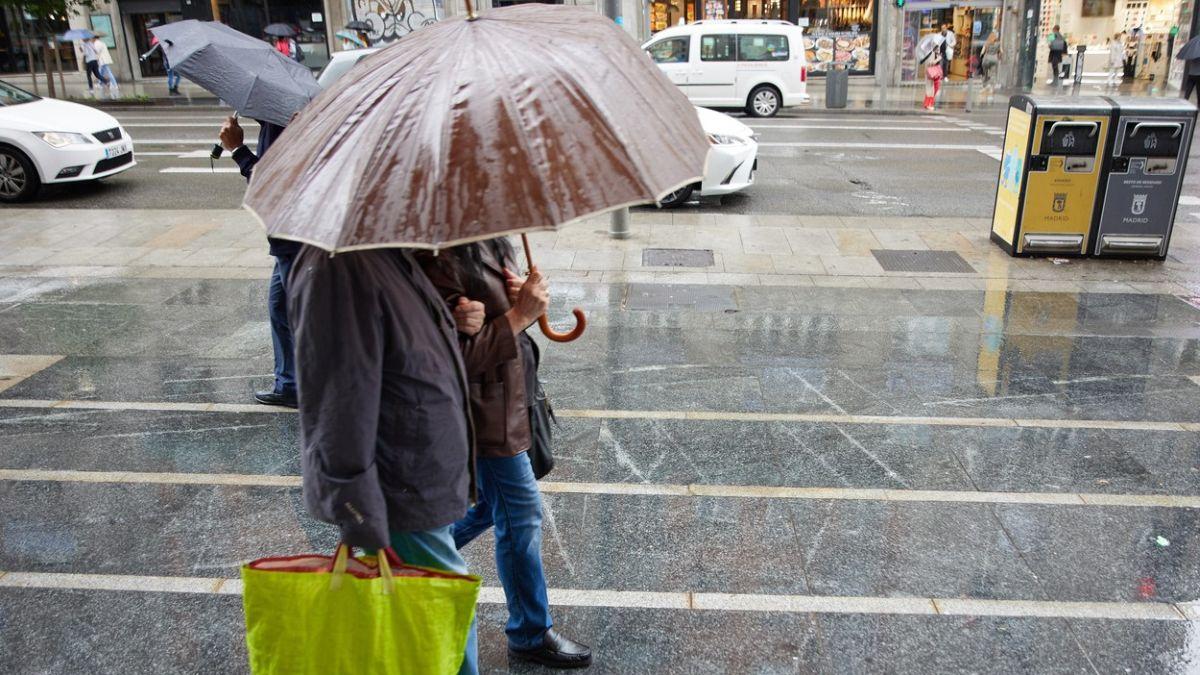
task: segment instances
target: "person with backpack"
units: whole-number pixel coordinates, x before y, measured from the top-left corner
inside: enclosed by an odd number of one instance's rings
[[[1054,25],[1048,39],[1049,45],[1049,63],[1051,71],[1051,77],[1047,80],[1047,84],[1051,84],[1055,86],[1061,86],[1062,82],[1062,62],[1068,51],[1068,46],[1065,38],[1061,33],[1059,25]]]

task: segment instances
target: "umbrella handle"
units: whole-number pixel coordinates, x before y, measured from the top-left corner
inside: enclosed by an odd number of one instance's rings
[[[572,312],[576,320],[576,326],[568,332],[562,333],[555,331],[550,325],[546,315],[540,316],[538,320],[539,327],[545,336],[552,341],[559,342],[569,342],[578,339],[585,331],[587,324],[586,316],[580,308],[574,308]],[[527,235],[522,233],[522,241],[528,268],[532,274],[537,268],[533,263]]]

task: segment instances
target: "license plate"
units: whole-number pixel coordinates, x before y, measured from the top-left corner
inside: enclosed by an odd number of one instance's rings
[[[111,158],[126,154],[131,151],[129,145],[125,144],[120,144],[118,145],[110,146],[105,148],[105,158]]]

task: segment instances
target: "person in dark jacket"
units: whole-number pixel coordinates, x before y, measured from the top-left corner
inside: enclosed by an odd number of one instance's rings
[[[293,339],[288,321],[286,284],[293,262],[301,247],[300,243],[268,237],[271,255],[276,258],[271,278],[268,295],[268,305],[274,353],[274,387],[270,390],[256,392],[254,396],[258,402],[268,405],[280,405],[294,408],[297,404]],[[260,130],[256,154],[244,145],[244,132],[234,116],[230,116],[222,126],[219,137],[222,146],[231,152],[233,160],[238,164],[241,174],[249,181],[256,164],[286,127],[259,120]]]
[[[524,280],[511,271],[518,268],[508,239],[498,239],[451,248],[436,255],[418,255],[427,275],[449,307],[458,308],[482,302],[485,320],[478,330],[460,325],[460,344],[470,385],[470,406],[477,436],[475,445],[477,500],[466,516],[453,525],[454,546],[461,549],[485,531],[494,527],[496,568],[506,596],[509,617],[506,627],[509,656],[553,667],[585,667],[591,663],[591,648],[568,639],[553,629],[541,556],[543,514],[540,493],[528,454],[532,441],[530,413],[537,380],[535,347],[525,330],[547,311],[548,295],[545,279],[535,272]]]
[[[472,440],[468,418],[468,382],[453,318],[410,252],[397,249],[378,249],[335,254],[305,245],[296,258],[289,291],[289,309],[295,334],[304,499],[310,512],[318,519],[339,526],[344,543],[373,550],[390,545],[406,563],[466,574],[466,565],[456,548],[450,526],[466,513],[472,480]],[[478,673],[474,624],[460,673]]]

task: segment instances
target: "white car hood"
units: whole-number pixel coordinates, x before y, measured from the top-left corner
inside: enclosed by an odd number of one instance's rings
[[[753,130],[749,127],[731,116],[705,108],[695,107],[702,126],[706,134],[717,134],[748,139],[754,136]]]
[[[42,99],[28,103],[0,107],[0,128],[24,131],[51,131],[80,133],[87,135],[119,126],[119,122],[109,114],[91,107],[70,102],[51,99]]]

